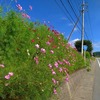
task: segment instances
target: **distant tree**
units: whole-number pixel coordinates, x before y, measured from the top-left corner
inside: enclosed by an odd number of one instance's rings
[[[78,51],[81,52],[81,41],[79,40],[74,43],[76,44],[74,44]]]
[[[100,52],[93,52],[93,56],[98,57],[100,57]]]
[[[87,50],[85,51],[88,51],[91,55],[92,49],[93,51],[92,42],[89,40],[84,40],[84,41],[83,45],[87,45]],[[75,42],[75,46],[80,53],[81,51],[81,40],[79,40]]]

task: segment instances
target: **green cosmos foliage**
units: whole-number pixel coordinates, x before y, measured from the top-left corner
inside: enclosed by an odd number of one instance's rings
[[[54,30],[52,30],[45,25],[43,25],[36,23],[30,22],[27,20],[21,17],[21,15],[13,11],[8,12],[4,17],[0,17],[0,64],[2,64],[5,66],[0,65],[0,96],[1,100],[48,100],[53,93],[53,89],[58,87],[64,80],[63,79],[66,75],[67,74],[73,73],[75,71],[84,67],[84,60],[82,56],[73,48],[69,45],[63,35],[58,32]],[[9,72],[13,72],[13,76],[7,78],[5,77]],[[58,64],[55,68],[55,62],[59,63],[58,62],[58,60],[63,63],[62,64]],[[52,82],[52,78],[56,79],[56,83]],[[48,64],[52,64],[52,68],[49,68]],[[63,71],[59,72],[59,68],[63,68]],[[52,74],[52,69],[53,69],[56,74]],[[45,49],[43,50],[45,51],[41,51],[41,48]],[[39,48],[35,46],[38,44]],[[54,52],[49,52],[52,50]],[[66,65],[65,61],[66,62],[68,63]]]

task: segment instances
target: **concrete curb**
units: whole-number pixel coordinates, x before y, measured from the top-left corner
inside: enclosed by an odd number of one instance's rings
[[[70,100],[93,100],[93,93],[94,83],[95,69],[96,69],[95,66],[96,62],[92,62],[91,67],[91,71],[87,72],[87,70],[84,75],[84,76],[81,81],[79,85],[78,83],[77,89],[76,89],[74,94],[73,95],[72,99]],[[67,99],[66,98],[66,100],[67,100]]]
[[[82,69],[76,72],[71,75],[70,74],[69,82],[66,82],[62,83],[58,90],[58,94],[57,95],[53,95],[50,100],[71,100],[75,91],[77,87],[84,75],[86,71],[86,69]]]

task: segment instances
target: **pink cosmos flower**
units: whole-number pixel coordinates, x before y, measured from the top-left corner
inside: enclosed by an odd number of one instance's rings
[[[13,76],[14,75],[13,72],[9,72],[8,74],[9,76]]]
[[[53,78],[52,77],[52,82],[55,84],[57,84],[57,81]]]
[[[63,72],[63,69],[61,68],[59,68],[59,72]]]
[[[52,68],[52,74],[55,75],[56,73]]]
[[[58,67],[58,63],[56,61],[54,65],[57,69]]]
[[[26,18],[30,19],[30,16],[26,14]]]
[[[54,54],[54,51],[52,50],[49,51],[51,52],[49,53]]]
[[[53,93],[56,94],[57,94],[57,92],[55,88],[54,87]]]
[[[25,19],[26,18],[26,14],[24,13],[22,13],[22,15]]]
[[[58,60],[57,62],[62,65],[64,63]]]
[[[5,76],[5,79],[9,80],[10,79],[10,75],[9,74]]]
[[[0,67],[4,68],[5,67],[4,64],[0,64]]]
[[[19,4],[17,5],[16,5],[19,10],[22,10],[22,6]]]
[[[43,48],[41,48],[41,51],[42,53],[46,53],[46,50]]]
[[[69,74],[67,72],[66,77],[69,77]]]
[[[70,65],[69,61],[68,61],[64,59],[63,58],[64,63],[65,63],[70,66]]]
[[[63,68],[64,72],[67,73],[68,69],[67,68]]]
[[[26,18],[30,19],[30,16],[24,13],[22,13],[22,15],[25,19]]]
[[[48,42],[45,43],[48,45],[52,44],[48,41]]]
[[[30,10],[32,10],[32,6],[31,5],[29,6]]]
[[[52,66],[52,65],[50,64],[48,65],[51,70]]]
[[[77,48],[74,48],[75,51],[77,51]]]
[[[34,59],[37,65],[39,62],[39,61],[38,57],[34,57]]]
[[[69,82],[69,78],[67,76],[65,80],[67,81],[65,82]]]
[[[38,49],[39,49],[39,45],[37,44],[34,46]]]
[[[8,75],[5,76],[5,79],[9,80],[11,76],[15,75],[12,73],[14,72],[9,72]]]

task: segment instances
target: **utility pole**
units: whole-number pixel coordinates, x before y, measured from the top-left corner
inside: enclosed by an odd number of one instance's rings
[[[81,40],[82,41],[81,48],[81,53],[83,56],[83,50],[84,38],[84,18],[85,6],[84,0],[83,0],[82,7],[82,33],[81,37],[82,35]]]

